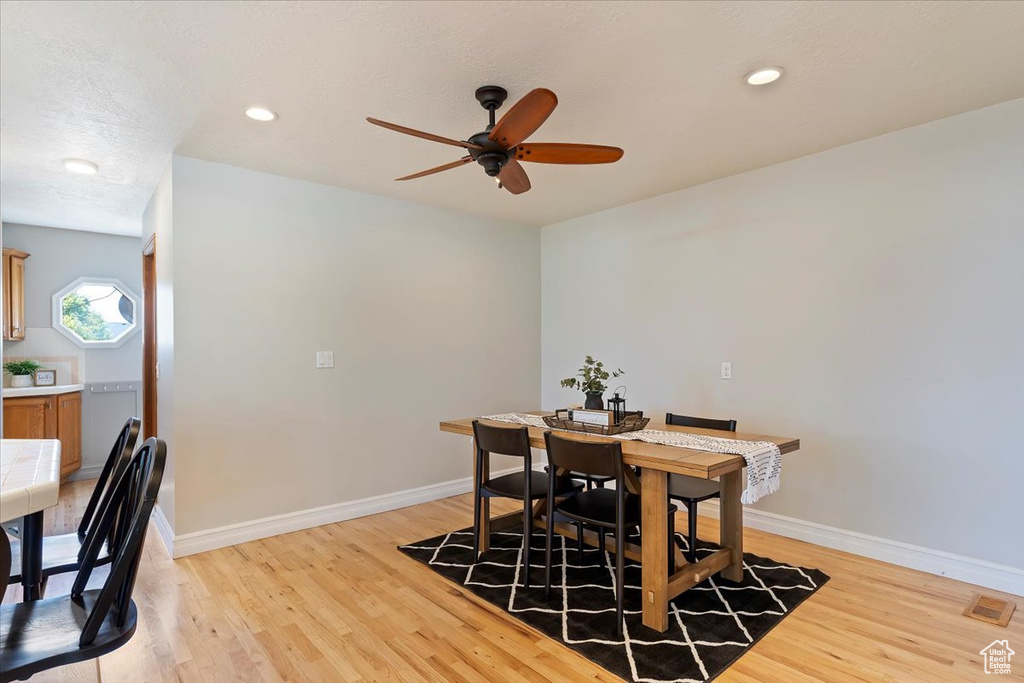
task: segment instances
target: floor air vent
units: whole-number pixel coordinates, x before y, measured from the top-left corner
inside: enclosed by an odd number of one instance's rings
[[[982,621],[1006,627],[1015,609],[1015,603],[1006,600],[975,594],[970,603],[962,614]]]

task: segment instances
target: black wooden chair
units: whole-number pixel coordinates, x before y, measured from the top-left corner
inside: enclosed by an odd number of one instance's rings
[[[151,437],[135,453],[112,486],[113,493],[99,509],[98,533],[89,537],[82,563],[70,594],[66,596],[0,606],[0,683],[26,679],[39,672],[52,668],[99,657],[116,649],[128,642],[136,630],[139,611],[131,598],[151,514],[163,475],[166,456],[165,443]],[[108,576],[100,589],[85,589],[100,553],[112,528],[116,543],[110,548],[113,559]]]
[[[492,497],[504,497],[523,501],[523,567],[523,586],[529,588],[530,551],[533,525],[532,502],[549,496],[549,489],[557,496],[569,496],[582,489],[582,485],[567,477],[549,477],[547,473],[533,470],[528,428],[503,428],[486,425],[474,420],[473,425],[477,453],[474,480],[474,562],[479,560],[480,523],[483,501]],[[494,478],[484,477],[484,471],[489,472],[489,454],[497,454],[523,458],[523,470]]]
[[[586,490],[591,490],[594,488],[604,488],[606,484],[615,478],[608,476],[602,476],[586,475],[582,473],[572,472],[572,477],[584,480],[586,484]],[[643,418],[643,411],[627,411],[624,415],[636,415]],[[635,467],[634,471],[639,471]]]
[[[46,580],[52,575],[74,571],[80,568],[87,541],[91,533],[95,533],[98,522],[98,513],[119,477],[131,458],[136,445],[141,424],[139,419],[133,417],[128,419],[118,434],[91,495],[76,533],[46,536],[42,540],[42,591],[45,595]],[[110,563],[111,555],[105,551],[95,562],[99,565]],[[20,539],[12,542],[12,555],[20,557]],[[20,568],[10,578],[11,582],[21,581]]]
[[[586,526],[592,526],[598,529],[601,558],[605,555],[605,531],[611,530],[615,539],[616,615],[616,633],[621,636],[623,622],[624,554],[628,531],[639,528],[641,521],[641,497],[627,491],[625,480],[625,466],[622,460],[621,441],[603,442],[579,441],[556,436],[551,431],[544,433],[549,463],[553,471],[563,470],[609,478],[615,482],[615,489],[599,488],[588,490],[559,502],[555,501],[553,487],[547,497],[545,569],[545,596],[550,599],[551,586],[553,533],[556,514]],[[669,539],[664,540],[669,544],[669,559],[672,555],[674,530],[673,517],[676,507],[669,505]]]
[[[669,499],[678,500],[686,506],[688,525],[686,560],[691,563],[695,562],[697,537],[697,506],[699,502],[720,497],[720,487],[717,481],[702,479],[673,473],[668,479]],[[667,413],[665,420],[666,425],[672,425],[735,432],[737,424],[735,420],[721,420],[686,416]]]

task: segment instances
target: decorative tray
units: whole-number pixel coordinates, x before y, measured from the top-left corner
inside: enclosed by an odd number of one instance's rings
[[[627,432],[645,429],[651,418],[644,418],[642,412],[628,412],[620,423],[612,425],[599,425],[569,420],[569,411],[565,409],[556,410],[555,416],[543,416],[545,423],[552,428],[598,435],[615,435]]]

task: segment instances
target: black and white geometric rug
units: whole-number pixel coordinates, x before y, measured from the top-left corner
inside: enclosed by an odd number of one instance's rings
[[[702,683],[716,677],[830,578],[818,570],[790,566],[750,554],[744,554],[744,580],[738,584],[714,577],[683,593],[669,604],[670,628],[663,634],[642,626],[640,565],[627,559],[625,573],[625,618],[623,638],[615,635],[614,555],[586,546],[581,566],[575,542],[556,534],[551,601],[544,600],[543,532],[533,536],[531,588],[522,588],[522,533],[494,532],[491,548],[476,565],[472,565],[472,529],[464,529],[398,548],[449,579],[626,680],[637,683]],[[700,544],[697,558],[715,551],[716,546]]]

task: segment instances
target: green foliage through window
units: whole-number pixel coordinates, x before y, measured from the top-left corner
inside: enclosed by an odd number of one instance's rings
[[[62,298],[62,322],[65,327],[72,331],[85,341],[94,341],[107,340],[112,338],[111,332],[102,316],[91,308],[91,303],[87,298],[73,291]]]

